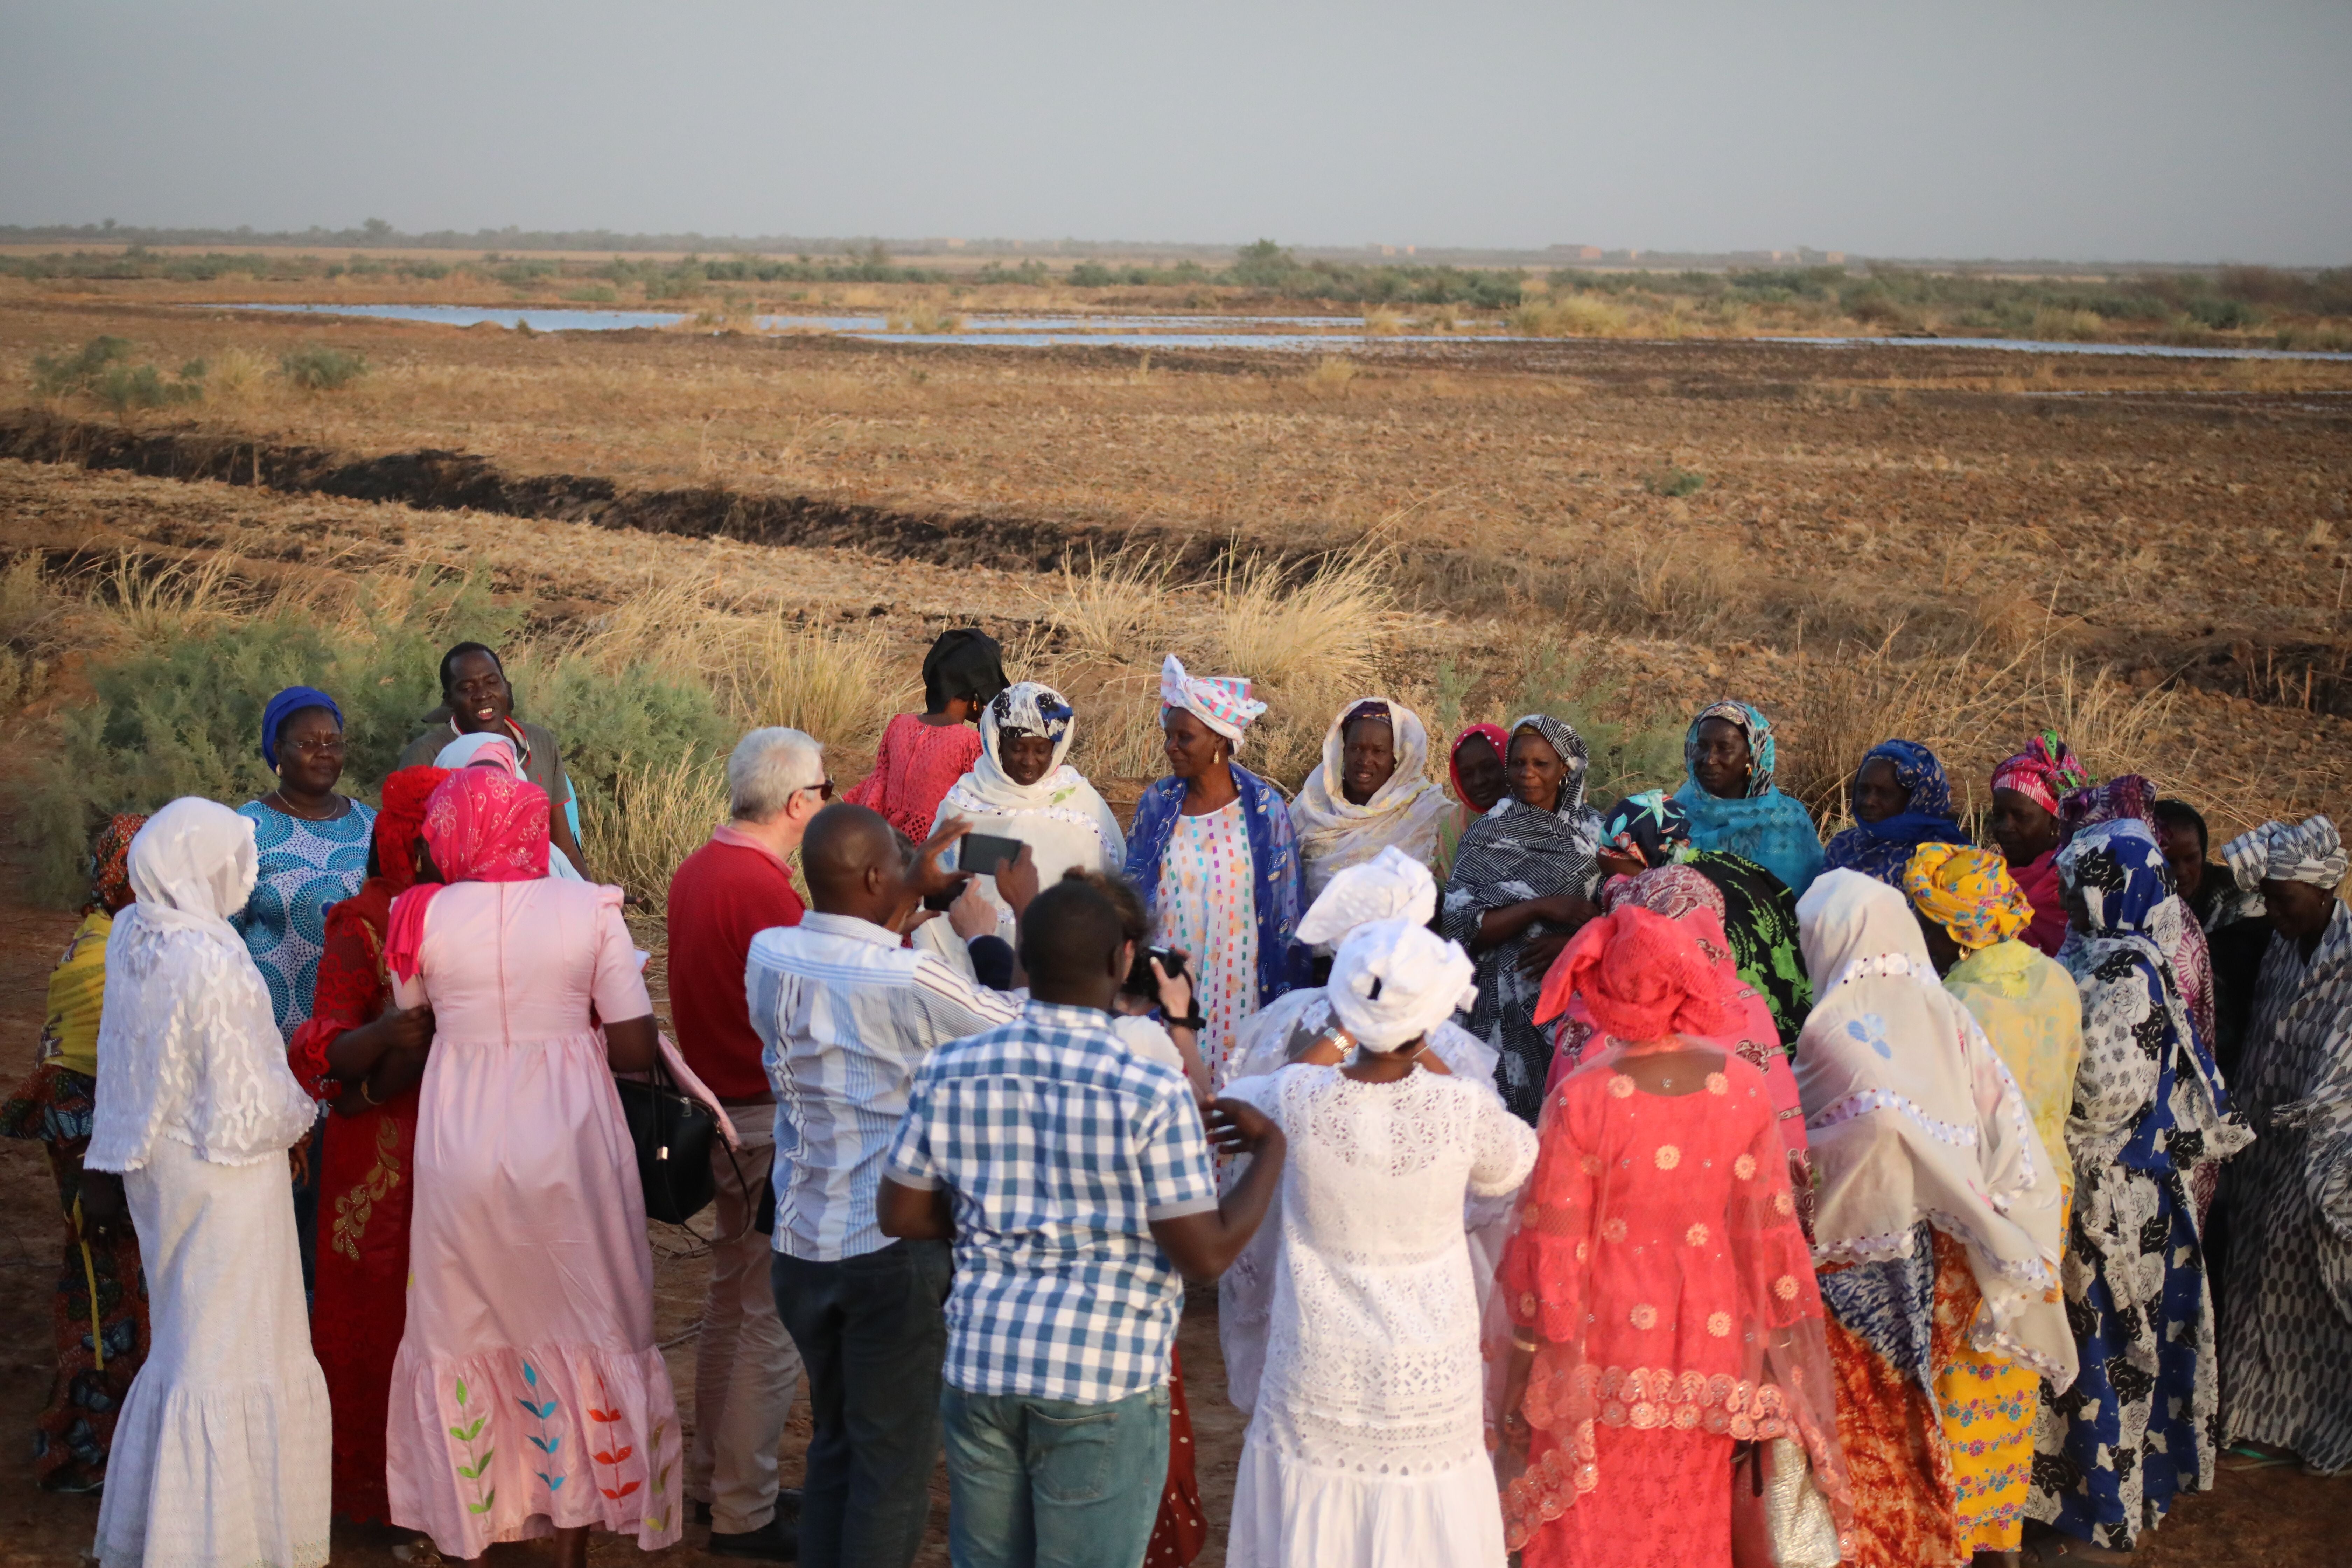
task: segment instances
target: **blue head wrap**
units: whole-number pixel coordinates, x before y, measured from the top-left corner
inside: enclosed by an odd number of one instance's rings
[[[260,752],[266,763],[275,770],[279,730],[289,717],[306,709],[321,708],[332,713],[339,727],[343,725],[343,715],[333,699],[317,689],[306,686],[286,688],[268,700],[261,722]]]
[[[2098,824],[2079,833],[2056,857],[2056,868],[2063,886],[2079,891],[2087,909],[2094,934],[2145,933],[2154,910],[2173,894],[2171,877],[2158,843],[2144,823],[2129,818]]]

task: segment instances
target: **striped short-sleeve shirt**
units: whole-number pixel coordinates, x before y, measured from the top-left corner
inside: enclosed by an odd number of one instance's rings
[[[943,1047],[923,1064],[888,1158],[887,1173],[904,1186],[950,1191],[956,1235],[945,1381],[967,1394],[1023,1395],[1097,1405],[1121,1399],[1165,1382],[1181,1305],[1181,1277],[1149,1229],[1150,1222],[1213,1210],[1219,1202],[1204,1131],[1182,1073],[1129,1053],[1102,1011],[1031,1001],[1018,1020]]]

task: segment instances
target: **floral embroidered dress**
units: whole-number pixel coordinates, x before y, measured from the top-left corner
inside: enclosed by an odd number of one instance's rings
[[[356,892],[364,878],[375,810],[354,801],[340,818],[312,823],[255,800],[236,809],[254,824],[260,867],[259,879],[246,907],[231,919],[266,983],[280,1035],[289,1038],[310,1015],[317,968],[325,942],[325,915],[328,906]]]
[[[388,1488],[394,1521],[427,1531],[445,1557],[478,1557],[489,1544],[588,1524],[627,1534],[649,1551],[676,1542],[681,1531],[681,1441],[671,1384],[652,1331],[652,1271],[642,1187],[597,1018],[639,1019],[652,1011],[614,889],[546,878],[544,792],[485,770],[461,770],[436,791],[424,832],[444,872],[522,879],[460,881],[436,890],[411,937],[412,889],[394,908],[387,952],[400,1005],[433,1005],[436,1030],[419,1099],[405,1331],[392,1371]],[[497,793],[498,799],[448,800],[458,790]],[[475,820],[445,821],[453,805]]]
[[[332,1116],[320,1159],[320,1235],[311,1321],[312,1347],[328,1384],[334,1422],[334,1511],[341,1517],[370,1522],[387,1521],[385,1431],[393,1363],[404,1332],[418,1095],[413,1089],[376,1105]],[[391,1002],[392,989],[383,955],[392,901],[415,880],[409,856],[426,797],[446,773],[437,768],[402,769],[384,782],[384,807],[377,816],[378,864],[386,869],[328,910],[311,1015],[289,1044],[289,1061],[297,1077],[320,1100],[333,1101],[341,1092],[327,1068],[327,1049],[338,1037],[377,1018]]]
[[[968,723],[932,725],[917,713],[899,713],[888,721],[871,773],[846,792],[845,800],[877,811],[911,840],[919,843],[928,837],[941,801],[982,755],[981,733]]]

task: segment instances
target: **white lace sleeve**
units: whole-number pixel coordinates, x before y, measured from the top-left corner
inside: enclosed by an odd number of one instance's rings
[[[1537,1160],[1538,1142],[1536,1131],[1507,1109],[1497,1096],[1488,1093],[1468,1097],[1475,1108],[1473,1136],[1473,1159],[1468,1181],[1469,1192],[1483,1197],[1496,1197],[1514,1192],[1524,1184]]]

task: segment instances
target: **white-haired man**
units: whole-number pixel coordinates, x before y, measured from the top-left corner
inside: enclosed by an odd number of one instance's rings
[[[731,819],[677,867],[667,895],[669,995],[679,1047],[688,1064],[727,1105],[743,1142],[735,1157],[713,1144],[717,1188],[712,1272],[698,1350],[695,1431],[685,1482],[688,1496],[709,1506],[712,1554],[786,1561],[797,1552],[797,1532],[778,1513],[777,1449],[802,1376],[802,1358],[777,1314],[768,1280],[770,1241],[751,1222],[773,1154],[773,1098],[748,1009],[745,978],[748,950],[757,931],[798,924],[805,909],[785,859],[833,792],[819,742],[800,731],[774,726],[751,731],[736,746],[728,764]]]

